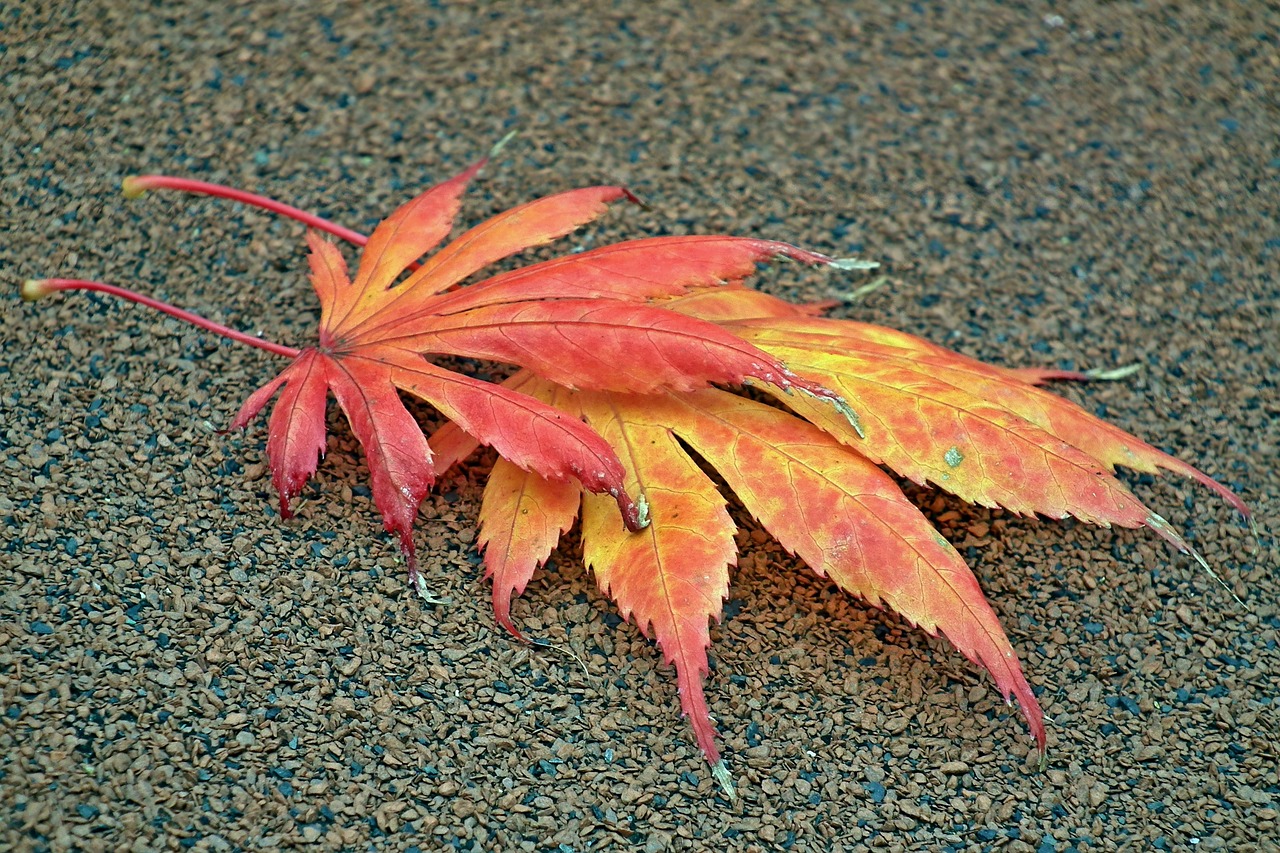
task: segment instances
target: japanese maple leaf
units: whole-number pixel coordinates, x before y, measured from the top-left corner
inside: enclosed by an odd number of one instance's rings
[[[246,399],[230,427],[243,428],[278,394],[270,419],[266,449],[283,517],[291,516],[291,503],[315,471],[326,447],[326,411],[329,395],[335,397],[366,454],[374,501],[388,531],[398,536],[411,579],[427,595],[417,572],[411,526],[436,477],[431,448],[400,396],[401,391],[432,405],[442,416],[516,466],[554,482],[574,481],[589,492],[606,495],[617,504],[627,530],[640,530],[647,522],[643,494],[624,489],[625,472],[612,448],[580,420],[521,393],[434,365],[426,356],[447,355],[494,360],[524,367],[566,387],[636,393],[697,389],[712,383],[763,382],[842,405],[837,396],[818,384],[798,379],[779,361],[714,324],[648,304],[648,299],[682,294],[681,276],[704,277],[705,266],[741,268],[773,255],[788,255],[810,264],[837,262],[781,243],[717,238],[623,244],[502,274],[461,289],[456,286],[491,263],[566,234],[601,215],[612,201],[632,197],[624,187],[600,186],[560,193],[508,210],[467,231],[419,264],[415,263],[449,235],[466,185],[487,161],[481,160],[459,175],[415,197],[382,222],[368,239],[267,199],[214,185],[156,175],[125,180],[125,192],[133,197],[153,188],[174,188],[228,197],[280,211],[365,244],[353,279],[339,250],[315,231],[308,231],[310,279],[322,307],[317,343],[299,350],[256,339],[111,284],[57,279],[26,281],[22,294],[30,300],[55,290],[92,289],[140,302],[235,339],[293,359],[291,364]]]
[[[786,359],[797,370],[841,390],[860,418],[835,417],[801,397],[776,390],[781,401],[812,421],[718,389],[656,396],[573,392],[521,371],[507,382],[570,414],[580,415],[618,450],[630,486],[647,494],[652,525],[636,536],[611,527],[602,501],[568,483],[554,483],[498,460],[484,492],[480,539],[498,621],[519,637],[510,615],[511,603],[574,522],[581,503],[583,553],[601,588],[661,649],[676,671],[681,708],[724,790],[732,797],[733,787],[719,753],[702,683],[708,671],[709,620],[719,619],[736,555],[733,524],[715,487],[685,447],[715,469],[750,513],[789,551],[845,591],[895,611],[931,634],[942,633],[966,656],[989,671],[1006,700],[1016,697],[1041,752],[1047,743],[1042,714],[1006,636],[970,569],[876,462],[908,478],[935,484],[976,503],[1058,518],[1070,514],[1099,525],[1148,526],[1179,549],[1209,567],[1163,519],[1146,508],[1111,474],[1117,464],[1152,473],[1165,469],[1193,477],[1221,493],[1248,518],[1247,508],[1231,491],[1184,463],[1032,385],[1050,375],[1084,379],[1080,374],[996,368],[897,331],[850,321],[816,318],[808,308],[730,285],[669,301],[671,308],[714,320]],[[474,450],[476,443],[449,425],[432,436],[442,468]]]
[[[1221,494],[1248,520],[1249,510],[1235,494],[1194,467],[1139,440],[1064,399],[1034,386],[1046,378],[1086,378],[1083,374],[997,368],[899,331],[852,321],[812,317],[787,302],[755,292],[723,289],[672,302],[671,308],[712,320],[789,363],[800,375],[815,376],[840,393],[859,419],[835,418],[780,389],[767,387],[779,400],[866,457],[919,484],[931,484],[978,505],[1053,518],[1072,516],[1101,526],[1148,527],[1209,570],[1208,564],[1157,514],[1148,509],[1113,475],[1117,465],[1152,474],[1165,470],[1191,477]]]
[[[603,591],[661,647],[665,660],[675,666],[681,707],[722,788],[732,797],[734,788],[720,754],[702,683],[708,672],[709,621],[719,619],[729,587],[729,567],[736,562],[735,523],[725,509],[725,501],[686,446],[717,471],[747,509],[789,551],[844,590],[894,610],[932,634],[942,631],[965,655],[989,669],[1006,699],[1016,696],[1041,749],[1045,742],[1043,715],[999,622],[963,559],[880,468],[818,428],[782,410],[720,390],[646,396],[570,391],[524,373],[510,382],[566,411],[577,412],[618,450],[631,488],[643,490],[649,501],[651,525],[636,535],[619,530],[605,504],[569,483],[554,483],[499,460],[490,475],[481,508],[481,543],[498,621],[519,636],[510,618],[510,605],[574,521],[581,502],[583,555]],[[432,437],[446,460],[471,450],[457,431],[446,429]]]

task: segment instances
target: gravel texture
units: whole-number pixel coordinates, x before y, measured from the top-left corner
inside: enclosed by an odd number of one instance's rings
[[[311,3],[40,3],[0,4],[0,195],[4,200],[0,447],[0,850],[276,849],[495,850],[1280,850],[1280,618],[1277,589],[1280,237],[1280,10],[1264,3],[703,3],[547,4]],[[293,345],[308,342],[319,313],[304,275],[302,228],[228,203],[163,194],[126,202],[117,191],[123,175],[161,171],[246,186],[366,229],[419,188],[452,174],[513,127],[521,134],[468,196],[467,222],[544,193],[599,182],[627,182],[651,208],[622,210],[564,245],[691,231],[758,235],[882,261],[889,285],[839,313],[902,328],[996,363],[1094,367],[1141,364],[1136,377],[1061,392],[1238,489],[1257,513],[1257,539],[1211,493],[1184,481],[1129,478],[1141,498],[1187,534],[1248,606],[1149,534],[1017,518],[911,490],[978,572],[1052,721],[1047,767],[1037,770],[1022,723],[983,676],[943,643],[835,592],[743,519],[742,560],[715,643],[708,692],[741,800],[723,800],[678,713],[672,672],[596,590],[570,540],[515,607],[518,621],[547,648],[521,647],[494,624],[472,546],[486,456],[449,478],[424,506],[417,537],[431,585],[454,603],[430,608],[408,593],[394,544],[380,532],[354,440],[334,412],[329,452],[294,521],[278,519],[263,461],[264,428],[219,435],[242,399],[279,367],[274,358],[107,299],[71,294],[28,306],[16,298],[23,277],[82,276],[122,283]],[[761,288],[816,299],[868,280],[781,267],[763,273]]]

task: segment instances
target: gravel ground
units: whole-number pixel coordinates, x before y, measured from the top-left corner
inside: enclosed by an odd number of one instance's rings
[[[1276,579],[1280,225],[1280,13],[1273,4],[815,3],[605,3],[531,11],[518,4],[294,3],[0,3],[0,193],[5,201],[0,389],[0,819],[0,850],[104,850],[325,848],[407,850],[1279,850],[1280,624]],[[1061,392],[1236,488],[1257,512],[1257,539],[1209,492],[1184,481],[1129,478],[1140,497],[1186,533],[1247,605],[1146,533],[1023,519],[912,490],[980,576],[1051,719],[1048,767],[1037,770],[1020,720],[960,655],[895,618],[847,599],[799,566],[743,517],[742,560],[715,643],[708,692],[741,799],[723,800],[678,713],[672,672],[596,590],[571,539],[516,606],[517,620],[548,648],[520,647],[495,626],[471,546],[486,456],[449,478],[424,506],[417,538],[432,586],[454,603],[430,608],[408,593],[395,547],[377,524],[354,439],[334,413],[328,454],[294,521],[278,519],[263,462],[264,428],[220,436],[240,401],[279,367],[271,357],[109,300],[74,294],[27,306],[16,298],[20,279],[57,274],[114,280],[293,345],[308,341],[319,313],[304,275],[302,228],[226,203],[163,194],[126,202],[117,190],[125,174],[162,171],[247,186],[366,229],[419,188],[450,175],[513,127],[521,134],[468,197],[467,221],[548,192],[604,181],[629,183],[652,207],[620,211],[567,245],[688,231],[758,235],[882,261],[889,285],[839,313],[904,329],[996,363],[1094,367],[1141,364],[1136,377]],[[849,282],[787,266],[764,272],[760,287],[795,298],[819,298]]]

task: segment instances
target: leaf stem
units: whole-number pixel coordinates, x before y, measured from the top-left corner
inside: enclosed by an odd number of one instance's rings
[[[129,198],[138,198],[151,189],[166,189],[227,199],[269,211],[298,221],[308,226],[328,233],[358,246],[364,246],[368,240],[367,236],[295,207],[264,196],[214,183],[165,175],[127,176],[122,183],[123,194]]]
[[[180,308],[122,287],[95,281],[72,279],[51,278],[47,279],[29,279],[24,282],[21,289],[22,298],[27,301],[34,301],[56,291],[93,291],[103,293],[148,307],[219,335],[287,358],[297,358],[300,354],[299,350],[236,330]]]

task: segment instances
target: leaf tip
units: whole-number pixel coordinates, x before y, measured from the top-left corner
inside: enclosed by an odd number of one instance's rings
[[[647,528],[651,521],[647,499],[642,493],[638,500],[634,500],[621,489],[610,489],[609,494],[615,498],[621,512],[624,524],[630,532],[635,533]]]
[[[866,439],[866,435],[858,413],[853,409],[843,397],[839,396],[832,399],[832,403],[840,413],[844,416],[860,439]]]
[[[842,302],[846,304],[852,304],[857,302],[872,293],[888,284],[890,280],[888,276],[882,275],[877,277],[870,282],[857,288],[850,292],[838,294]]]
[[[1237,604],[1243,608],[1248,609],[1248,605],[1238,596],[1232,588],[1209,564],[1206,559],[1181,536],[1166,519],[1155,513],[1150,513],[1145,524],[1181,552],[1186,554],[1193,558],[1207,574],[1223,587]]]
[[[451,599],[447,597],[440,598],[433,595],[425,579],[421,574],[414,571],[411,576],[411,584],[414,588],[419,598],[429,605],[448,605],[452,603]]]
[[[505,135],[496,143],[492,146],[485,160],[490,160],[498,156],[509,142],[519,134],[519,128],[512,130]]]
[[[28,302],[33,302],[42,298],[55,290],[50,279],[26,279],[21,283],[20,293],[22,300]]]
[[[734,784],[731,776],[723,759],[719,759],[712,766],[712,775],[730,802],[735,803],[737,798]]]
[[[846,258],[834,258],[828,261],[828,266],[841,271],[862,271],[873,270],[879,268],[880,264],[876,262],[854,257]]]
[[[525,645],[535,645],[534,641],[524,635],[516,626],[509,616],[505,617],[496,617],[499,623],[515,640]]]
[[[843,396],[817,385],[816,389],[797,386],[802,393],[812,397],[817,400],[831,405],[845,418],[859,438],[865,440],[866,436],[860,417]]]
[[[620,188],[622,192],[622,197],[646,211],[652,211],[653,208],[646,202],[628,188],[624,186]]]
[[[1092,381],[1114,381],[1123,379],[1141,371],[1143,366],[1140,362],[1108,369],[1091,369],[1083,372],[1083,378]]]

